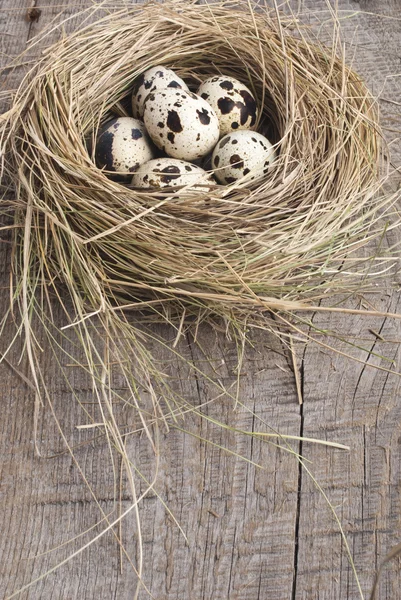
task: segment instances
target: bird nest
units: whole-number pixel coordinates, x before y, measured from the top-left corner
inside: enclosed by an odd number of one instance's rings
[[[334,51],[307,40],[294,18],[277,17],[275,13],[227,3],[205,4],[172,1],[160,4],[151,3],[117,11],[54,45],[19,88],[11,111],[2,118],[3,165],[17,182],[17,200],[26,212],[25,231],[30,227],[29,251],[42,265],[43,276],[60,279],[74,297],[85,298],[87,311],[138,305],[161,306],[171,314],[204,310],[217,314],[253,314],[255,310],[300,308],[305,301],[318,300],[328,287],[327,274],[337,271],[342,260],[369,235],[382,202],[377,197],[381,137],[376,103],[360,78]],[[253,183],[244,178],[229,185],[217,185],[207,191],[157,192],[133,189],[110,180],[95,164],[90,142],[101,124],[110,117],[127,115],[125,101],[137,76],[156,63],[171,67],[195,89],[201,80],[215,74],[234,76],[251,88],[260,107],[257,128],[276,144],[278,158],[266,176]],[[356,282],[340,276],[329,284],[333,292]]]

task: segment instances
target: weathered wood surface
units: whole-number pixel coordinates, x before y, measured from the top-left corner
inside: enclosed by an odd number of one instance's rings
[[[189,538],[188,546],[156,496],[146,498],[141,506],[146,572],[145,581],[156,599],[223,600],[227,598],[242,600],[355,600],[359,596],[338,528],[320,492],[296,460],[281,450],[195,421],[188,427],[200,437],[208,438],[263,466],[263,470],[190,436],[173,430],[164,436],[158,490]],[[304,406],[299,408],[293,372],[277,341],[260,337],[244,365],[241,387],[243,401],[258,417],[280,432],[338,441],[351,446],[351,453],[308,444],[292,445],[311,461],[312,473],[336,509],[347,536],[366,597],[377,566],[392,546],[401,541],[401,404],[399,400],[399,378],[315,346],[298,348]],[[66,557],[99,529],[65,546],[59,547],[99,521],[100,513],[68,453],[52,459],[35,456],[33,440],[33,397],[29,390],[6,364],[0,364],[2,420],[0,440],[0,572],[0,597],[6,597]],[[342,19],[343,35],[356,66],[376,93],[399,104],[401,97],[401,13],[398,0],[337,1],[339,7]],[[120,574],[118,548],[112,535],[106,535],[97,543],[19,596],[23,598],[72,600],[76,598],[128,600],[134,594],[135,576],[126,563]],[[353,348],[352,353],[364,363],[388,366],[373,353],[390,357],[400,371],[401,324],[389,318],[377,319],[341,315],[315,314],[312,320],[322,328],[345,333],[369,351]],[[83,0],[63,6],[58,0],[43,0],[38,22],[26,20],[27,1],[1,0],[0,5],[1,65],[24,50],[27,41],[62,11],[71,16],[90,3]],[[76,453],[102,508],[107,513],[117,509],[114,503],[113,476],[104,444],[85,445]],[[57,377],[51,353],[45,358],[58,418],[77,443],[86,437],[73,431],[75,425],[85,422],[70,390]],[[43,456],[50,456],[63,448],[53,419],[47,410],[40,420],[38,437]],[[386,600],[401,598],[400,562],[396,560],[384,572],[376,598]],[[224,403],[209,409],[237,427],[258,429],[257,417]],[[213,340],[216,359],[223,359],[221,377],[230,382],[234,360],[233,347],[223,339]],[[398,312],[399,291],[388,287],[369,298],[376,308]],[[180,385],[188,398],[201,402],[211,398],[208,381],[183,380]],[[1,244],[1,308],[6,311],[8,296],[9,243]],[[400,105],[385,101],[381,104],[386,121],[393,130],[401,129]],[[86,377],[75,373],[72,386],[82,402],[93,402]],[[129,442],[131,452],[139,453],[145,472],[151,473],[153,458],[134,437]],[[123,539],[129,551],[135,549],[134,516],[124,520]],[[2,73],[3,89],[15,87],[22,75],[21,68],[14,73]],[[393,142],[394,162],[400,164],[399,132],[387,132]],[[307,0],[305,10],[318,11],[321,19],[325,0]],[[11,327],[2,334],[1,351],[7,346],[13,331]],[[67,33],[80,23],[75,17],[64,26]],[[18,352],[16,348],[9,358],[18,368]],[[396,231],[387,242],[401,241]],[[130,498],[123,496],[123,509],[129,506]],[[41,42],[29,58],[44,47]],[[180,365],[173,366],[179,379]],[[210,332],[202,332],[210,344]],[[370,332],[375,329],[385,341]],[[339,340],[338,349],[346,349]]]

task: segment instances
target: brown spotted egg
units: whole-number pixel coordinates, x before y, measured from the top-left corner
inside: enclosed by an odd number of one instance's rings
[[[144,103],[148,94],[158,89],[162,89],[167,88],[188,90],[186,83],[172,70],[160,65],[149,69],[139,76],[134,83],[132,95],[132,108],[134,117],[142,119],[144,110]]]
[[[216,179],[223,184],[229,184],[234,182],[249,174],[248,181],[251,181],[267,173],[269,169],[269,165],[273,163],[276,157],[274,148],[267,138],[259,133],[248,130],[241,130],[226,135],[219,142],[215,148],[212,155],[212,165]]]
[[[220,135],[223,136],[235,130],[246,129],[253,129],[256,125],[258,114],[257,104],[250,90],[243,84],[235,78],[222,76],[215,76],[209,78],[203,82],[197,90],[197,94],[207,101],[216,112],[219,120],[220,130]]]
[[[188,189],[204,190],[208,189],[213,181],[212,176],[201,168],[186,161],[172,158],[158,158],[150,161],[140,166],[138,170],[134,173],[132,180],[132,186],[139,188],[154,188],[177,187],[188,186]]]
[[[153,142],[167,154],[172,157],[185,160],[192,161],[202,157],[213,149],[219,138],[219,123],[216,113],[206,101],[193,93],[182,90],[168,88],[150,93],[146,99],[144,113],[144,122],[147,130]]]
[[[115,176],[109,175],[114,178],[124,180],[128,177],[124,174],[130,175],[142,164],[148,161],[154,157],[154,147],[146,132],[144,125],[141,121],[130,117],[119,117],[106,122],[99,130],[96,141],[95,158],[98,167],[107,171],[118,172]]]

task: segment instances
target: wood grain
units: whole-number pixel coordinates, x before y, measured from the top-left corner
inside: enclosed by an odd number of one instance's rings
[[[192,418],[185,423],[188,434],[174,428],[163,434],[160,473],[157,490],[184,530],[188,544],[155,494],[147,497],[140,506],[146,570],[145,582],[157,600],[257,600],[355,600],[359,597],[338,528],[322,495],[304,469],[285,451]],[[364,366],[316,345],[296,346],[304,404],[300,408],[291,362],[278,340],[257,334],[245,358],[241,379],[241,399],[252,412],[223,400],[210,405],[207,413],[238,428],[261,431],[263,422],[282,433],[327,439],[351,445],[351,453],[308,444],[291,445],[311,461],[311,471],[337,511],[349,541],[364,593],[368,595],[377,565],[401,537],[400,477],[401,473],[399,379],[368,365],[388,366],[382,356],[391,358],[399,371],[401,328],[394,320],[316,313],[312,321],[322,329],[347,335],[356,345],[348,348],[341,339],[335,342],[337,349],[347,351],[368,364]],[[33,440],[33,398],[30,390],[7,364],[0,364],[2,420],[0,439],[0,479],[2,504],[0,514],[0,596],[5,598],[56,564],[100,531],[101,509],[112,516],[117,514],[112,466],[104,440],[90,441],[94,433],[74,428],[86,422],[84,412],[74,398],[75,393],[86,410],[95,410],[89,380],[82,372],[71,368],[72,391],[64,382],[49,351],[42,357],[54,400],[54,410],[71,444],[77,444],[76,458],[92,486],[97,505],[69,454],[65,452],[53,417],[48,409],[41,413],[38,436],[42,458],[35,454]],[[398,0],[339,1],[343,38],[355,65],[376,93],[381,92],[384,125],[400,130],[400,102],[401,74],[401,24]],[[111,533],[19,596],[25,599],[132,599],[136,579],[126,560],[121,574],[118,547]],[[84,0],[60,8],[60,0],[42,0],[39,21],[31,23],[26,19],[27,3],[22,0],[4,0],[0,2],[1,66],[24,50],[27,39],[39,33],[52,19],[67,15],[66,34],[79,25],[78,11],[90,3]],[[235,382],[235,345],[205,328],[200,332],[200,342],[212,352],[224,383]],[[188,379],[184,366],[169,359],[168,368],[185,397],[196,405],[211,399],[215,393],[207,379]],[[377,598],[381,600],[398,599],[401,588],[399,562],[395,561],[384,571]],[[389,283],[367,299],[379,309],[399,312],[399,290]],[[131,457],[139,458],[144,472],[152,474],[153,457],[144,439],[131,435],[126,444]],[[4,312],[8,304],[9,243],[1,244],[1,307]],[[135,557],[137,529],[132,513],[123,523],[123,541]],[[306,19],[321,18],[326,5],[324,0],[307,0],[303,9]],[[16,88],[26,67],[2,73],[3,89]],[[397,131],[387,131],[396,165],[401,163],[401,152]],[[13,366],[27,373],[18,343],[8,357]],[[180,348],[195,359],[202,360],[200,349],[189,338]],[[1,350],[6,347],[16,329],[11,323],[1,337]],[[44,46],[41,41],[25,60],[35,60]],[[122,498],[123,511],[133,500],[124,490]],[[394,230],[385,243],[400,241],[400,233]],[[261,465],[261,469],[237,457],[236,453]],[[92,531],[64,546],[91,526]],[[55,321],[62,321],[62,313],[55,308]],[[207,445],[201,438],[211,439],[216,445]],[[160,350],[158,359],[167,359]]]

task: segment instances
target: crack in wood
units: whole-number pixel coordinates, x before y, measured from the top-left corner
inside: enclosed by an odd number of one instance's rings
[[[95,505],[98,503],[110,503],[108,502],[116,503],[116,498],[113,496],[108,497],[96,498],[96,501],[94,498],[70,499],[51,500],[47,500],[32,502],[32,506],[40,506],[44,507],[51,506],[59,506],[82,505],[80,506],[89,505]],[[125,495],[120,499],[119,497],[118,501],[125,502],[133,502],[133,498],[129,495]]]
[[[299,459],[298,472],[297,506],[296,509],[295,523],[294,542],[293,574],[293,578],[291,596],[291,600],[296,600],[297,594],[298,561],[299,547],[300,520],[301,516],[301,506],[302,488],[303,472],[302,459]],[[299,405],[300,423],[300,429],[299,434],[302,439],[304,431],[304,405],[303,403]],[[300,378],[302,398],[304,398],[304,363],[303,359],[300,368]],[[300,438],[299,445],[299,454],[302,458],[303,446],[303,440]]]
[[[293,577],[291,595],[291,600],[296,600],[297,592],[298,564],[299,556],[299,540],[300,530],[301,508],[302,487],[303,479],[303,467],[301,461],[303,459],[299,459],[298,470],[298,478],[297,501],[295,520],[294,543],[293,568]],[[303,349],[301,363],[299,369],[299,375],[301,390],[301,396],[304,401],[305,398],[305,361],[308,344],[307,341]],[[299,445],[299,454],[302,458],[303,446],[303,440],[305,420],[304,413],[304,402],[299,405],[300,424],[299,433],[300,438]],[[310,320],[311,324],[308,329],[308,336],[309,336],[312,328],[312,324],[317,312],[313,312]],[[321,300],[320,299],[317,306],[321,306]]]

